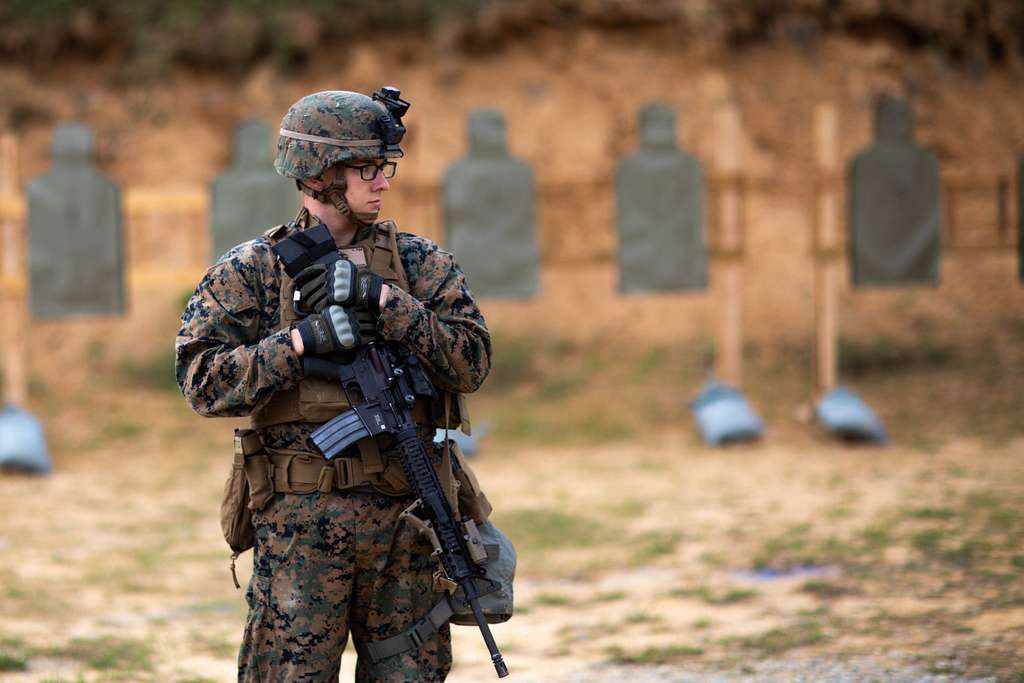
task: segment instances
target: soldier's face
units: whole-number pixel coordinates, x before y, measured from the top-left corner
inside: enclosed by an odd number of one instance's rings
[[[372,180],[362,180],[360,168],[344,167],[345,178],[347,185],[345,199],[350,209],[357,214],[374,214],[380,211],[382,197],[382,193],[390,188],[390,183],[383,173],[378,172]]]

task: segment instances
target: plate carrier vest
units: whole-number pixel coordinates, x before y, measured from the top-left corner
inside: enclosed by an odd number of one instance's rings
[[[254,429],[290,422],[303,422],[322,423],[347,410],[350,404],[339,382],[315,377],[304,377],[295,388],[275,392],[267,404],[252,413],[251,424]],[[397,243],[397,228],[393,220],[375,222],[369,236],[363,240],[339,249],[341,254],[358,265],[367,265],[389,285],[409,292],[409,282],[400,258]],[[450,429],[461,428],[468,434],[470,426],[463,394],[439,390],[439,399],[432,401],[418,400],[413,409],[413,414],[418,424]],[[280,297],[280,324],[276,331],[289,328],[300,319],[293,307],[295,284],[278,262],[277,266],[281,278]],[[272,246],[296,230],[293,224],[285,224],[263,233]],[[349,394],[355,403],[362,402],[358,390],[350,389]]]

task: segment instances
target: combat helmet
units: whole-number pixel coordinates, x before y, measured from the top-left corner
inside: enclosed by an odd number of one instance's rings
[[[292,105],[282,119],[277,146],[275,169],[279,174],[295,180],[299,189],[317,200],[332,203],[343,213],[360,222],[364,222],[350,211],[344,198],[346,186],[343,174],[338,173],[332,184],[323,191],[315,191],[301,181],[321,177],[330,166],[337,164],[358,164],[362,162],[401,158],[405,154],[399,145],[406,131],[401,119],[411,105],[401,98],[398,88],[383,87],[371,96],[349,91],[323,91],[305,96]]]

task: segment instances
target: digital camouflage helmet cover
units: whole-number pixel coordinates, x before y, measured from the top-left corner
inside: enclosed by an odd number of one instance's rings
[[[351,91],[323,91],[305,96],[292,105],[281,121],[274,169],[280,174],[295,180],[300,190],[317,200],[334,204],[342,213],[365,223],[350,212],[344,197],[346,187],[344,175],[339,173],[326,189],[318,191],[308,187],[301,181],[320,178],[328,168],[337,164],[354,165],[404,157],[400,143],[406,131],[401,118],[408,111],[410,104],[401,98],[398,88],[383,87],[371,97]]]

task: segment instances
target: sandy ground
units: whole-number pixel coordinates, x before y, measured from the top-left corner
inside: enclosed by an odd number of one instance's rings
[[[516,681],[855,680],[1016,680],[1024,670],[1024,583],[1021,579],[1021,495],[1024,490],[1023,439],[996,446],[969,437],[953,440],[930,452],[906,447],[854,448],[785,432],[759,445],[721,450],[705,449],[685,425],[635,439],[582,446],[525,448],[502,440],[489,440],[474,464],[496,507],[495,520],[516,539],[520,552],[516,599],[520,614],[493,629]],[[47,419],[57,472],[47,479],[0,476],[0,651],[23,663],[25,670],[0,672],[3,681],[228,681],[234,676],[234,659],[245,613],[243,592],[233,588],[216,510],[228,463],[229,420],[201,420],[169,393],[142,393],[129,397],[101,397],[88,407],[62,411],[63,421]],[[493,674],[477,630],[458,626],[453,683],[491,680]],[[349,680],[355,657],[344,658],[342,680]],[[249,554],[240,561],[240,576],[249,577]]]

